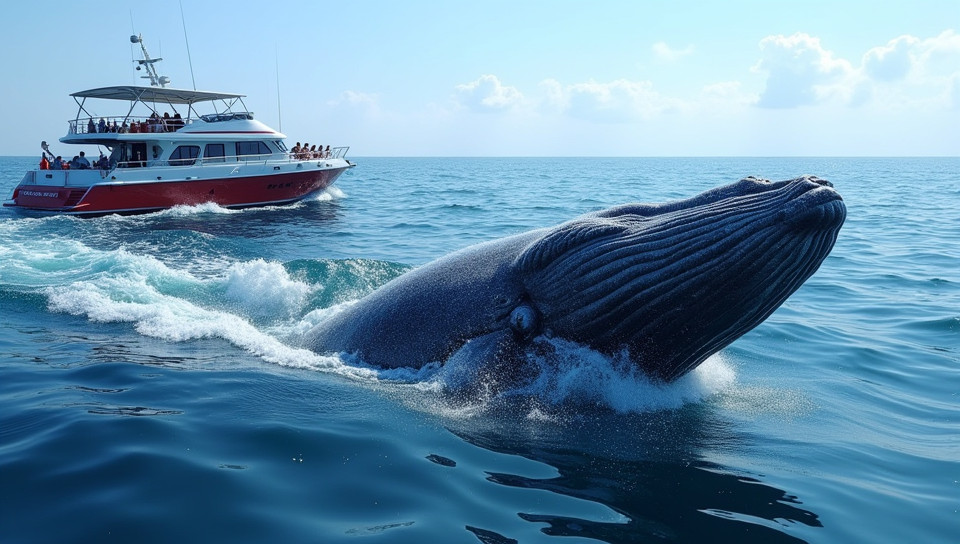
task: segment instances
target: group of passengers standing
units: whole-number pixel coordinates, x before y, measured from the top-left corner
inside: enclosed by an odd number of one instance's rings
[[[87,128],[87,134],[98,133],[148,133],[175,132],[186,125],[180,114],[176,112],[173,117],[166,111],[162,117],[154,111],[148,118],[142,121],[132,120],[129,126],[125,120],[121,125],[117,124],[116,120],[109,122],[102,118],[96,124],[91,117],[88,121]]]
[[[305,160],[325,158],[331,157],[331,147],[328,145],[325,150],[323,145],[318,146],[305,143],[301,146],[300,142],[297,142],[290,152],[293,157],[299,160]]]
[[[62,156],[55,156],[51,153],[47,152],[41,155],[39,168],[42,170],[59,170],[82,169],[89,169],[93,166],[103,170],[108,170],[110,167],[109,159],[101,152],[98,160],[92,165],[85,156],[85,152],[80,151],[79,155],[74,157],[69,161],[63,161]],[[50,157],[50,160],[47,159],[47,153]]]

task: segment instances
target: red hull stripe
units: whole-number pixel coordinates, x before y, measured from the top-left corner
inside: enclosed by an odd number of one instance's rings
[[[239,178],[131,183],[98,184],[87,189],[44,186],[20,186],[15,193],[16,206],[30,209],[82,214],[144,211],[168,208],[179,205],[193,205],[212,203],[225,207],[259,206],[297,201],[326,188],[335,181],[346,168],[314,171],[302,171],[270,175]]]

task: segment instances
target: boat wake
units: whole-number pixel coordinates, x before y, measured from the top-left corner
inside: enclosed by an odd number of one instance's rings
[[[277,209],[294,209],[302,207],[312,202],[329,202],[338,200],[348,197],[345,193],[337,187],[331,186],[311,197],[290,204],[275,206],[265,206],[254,208],[227,208],[211,202],[194,205],[180,205],[155,212],[149,216],[155,218],[173,217],[179,218],[210,214],[225,215],[240,214],[252,209],[257,212],[269,211]]]
[[[211,202],[195,205],[181,205],[175,206],[169,209],[159,211],[155,213],[154,217],[185,217],[204,214],[236,214],[241,212],[241,210],[226,208]]]

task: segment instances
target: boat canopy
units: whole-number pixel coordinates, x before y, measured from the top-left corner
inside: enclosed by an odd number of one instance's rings
[[[146,86],[112,86],[92,89],[73,93],[69,96],[77,98],[92,98],[116,100],[126,100],[144,102],[160,102],[170,104],[185,104],[190,105],[200,102],[222,100],[235,100],[246,96],[239,94]]]

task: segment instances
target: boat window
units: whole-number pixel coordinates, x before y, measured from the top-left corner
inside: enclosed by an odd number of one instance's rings
[[[235,120],[251,120],[254,118],[252,112],[223,112],[225,113],[210,114],[199,116],[203,121],[210,122],[219,122]]]
[[[276,147],[281,153],[285,153],[287,152],[287,148],[283,140],[277,140],[273,142]]]
[[[236,153],[238,158],[243,159],[251,159],[256,160],[266,158],[262,155],[270,155],[271,151],[263,141],[255,141],[251,142],[236,142]]]
[[[221,143],[216,144],[206,144],[204,152],[204,162],[225,162],[225,146]]]
[[[200,146],[178,146],[173,152],[170,157],[169,162],[170,166],[182,166],[195,164],[197,158],[200,152]]]

